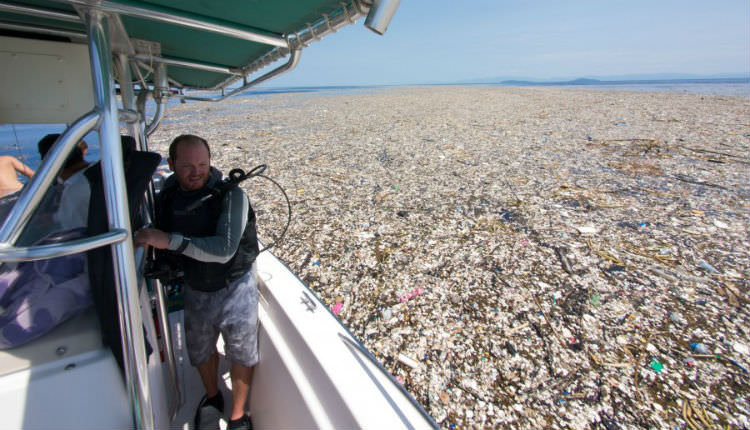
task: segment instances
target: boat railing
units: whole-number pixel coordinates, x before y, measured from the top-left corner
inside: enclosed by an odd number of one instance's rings
[[[123,355],[125,389],[129,397],[133,423],[136,428],[155,428],[155,419],[149,385],[148,367],[140,303],[140,287],[143,283],[142,269],[146,253],[141,249],[136,251],[133,246],[120,135],[120,122],[134,116],[128,113],[136,108],[135,103],[129,103],[118,110],[114,82],[110,27],[107,20],[115,19],[95,8],[80,7],[78,11],[86,25],[94,100],[94,108],[67,127],[22,191],[0,227],[0,262],[30,261],[74,254],[109,245],[112,249],[114,281],[112,286],[116,291]],[[44,197],[55,181],[72,149],[91,131],[98,131],[101,149],[102,184],[104,189],[109,231],[90,237],[45,245],[15,246]],[[174,400],[179,398],[179,394],[174,359],[169,342],[169,328],[163,294],[157,282],[155,289],[157,324],[161,332],[166,361]],[[142,149],[145,145],[145,127],[130,123],[132,133]],[[173,416],[178,406],[173,402],[169,410]]]
[[[0,249],[0,261],[5,262],[25,262],[53,258],[81,253],[96,248],[122,242],[127,237],[128,233],[126,230],[115,230],[105,233],[90,237],[58,243],[42,245],[18,247],[12,246]]]

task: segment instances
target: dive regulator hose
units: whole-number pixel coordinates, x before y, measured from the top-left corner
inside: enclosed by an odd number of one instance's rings
[[[288,209],[288,215],[286,224],[280,236],[268,245],[258,252],[260,253],[266,251],[277,245],[283,238],[287,232],[291,223],[292,215],[292,209],[290,201],[287,194],[282,186],[273,179],[263,174],[263,173],[267,168],[267,164],[262,164],[253,168],[247,173],[243,170],[239,168],[231,169],[225,182],[229,184],[238,185],[243,181],[255,177],[261,177],[273,183],[282,193],[286,201]]]

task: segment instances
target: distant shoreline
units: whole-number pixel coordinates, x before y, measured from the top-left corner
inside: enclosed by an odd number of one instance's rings
[[[745,78],[699,78],[663,79],[605,80],[582,78],[564,81],[540,81],[512,80],[477,82],[433,83],[401,85],[353,85],[331,86],[302,86],[288,87],[258,88],[236,97],[285,94],[316,95],[327,94],[358,93],[382,89],[410,87],[448,87],[452,86],[469,87],[573,87],[582,89],[647,92],[657,91],[711,95],[720,95],[750,98],[750,77]]]
[[[750,76],[746,77],[710,78],[683,78],[661,79],[615,79],[609,80],[586,78],[579,78],[567,80],[529,80],[517,79],[449,82],[400,84],[344,85],[300,86],[276,87],[258,87],[256,92],[270,93],[311,92],[325,90],[348,90],[374,88],[382,88],[420,86],[481,86],[485,85],[502,86],[562,86],[577,85],[581,86],[594,85],[638,85],[673,84],[750,84]]]
[[[623,80],[604,80],[585,78],[561,81],[542,81],[520,80],[505,80],[498,82],[487,81],[489,82],[467,83],[461,85],[484,85],[488,84],[495,85],[524,86],[559,86],[578,85],[582,86],[591,85],[642,85],[665,84],[737,84],[750,83],[750,76],[743,78],[699,78],[677,79],[645,79]]]

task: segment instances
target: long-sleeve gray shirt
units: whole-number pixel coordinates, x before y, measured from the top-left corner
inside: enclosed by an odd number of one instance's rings
[[[233,187],[225,194],[221,213],[219,217],[214,235],[202,237],[189,237],[190,242],[181,254],[199,261],[215,263],[226,263],[233,257],[237,250],[246,225],[249,209],[249,202],[243,190],[239,187]],[[180,247],[185,236],[175,232],[170,234],[170,238],[167,249],[174,251]]]

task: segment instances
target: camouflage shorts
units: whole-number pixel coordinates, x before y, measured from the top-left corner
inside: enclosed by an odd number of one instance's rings
[[[189,287],[185,289],[185,326],[187,351],[192,365],[202,364],[216,352],[216,345],[220,332],[224,340],[226,357],[233,363],[249,367],[255,365],[259,361],[257,336],[258,318],[258,291],[254,266],[252,270],[230,284],[227,288],[214,292],[204,292],[195,290]]]

